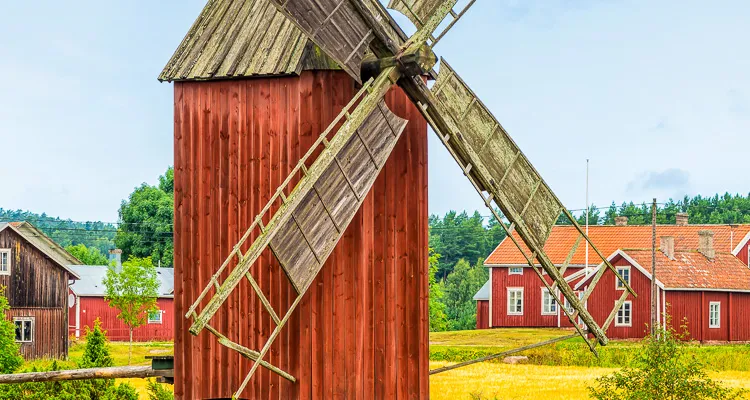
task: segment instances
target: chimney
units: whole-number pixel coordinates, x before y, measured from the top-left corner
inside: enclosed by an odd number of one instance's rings
[[[687,226],[688,224],[688,214],[686,213],[677,213],[676,216],[676,225],[679,226]]]
[[[116,269],[114,270],[120,271],[122,268],[122,262],[121,258],[122,254],[122,250],[120,249],[113,249],[109,250],[109,263]]]
[[[714,232],[709,230],[701,230],[698,232],[699,236],[699,244],[698,251],[708,258],[712,260],[715,256],[715,252],[714,248],[713,241]]]
[[[619,216],[615,217],[615,225],[618,226],[627,226],[628,224],[628,217],[626,216]]]
[[[664,254],[668,258],[671,260],[675,260],[674,253],[675,250],[674,245],[674,236],[660,236],[661,243],[660,244],[660,249]]]

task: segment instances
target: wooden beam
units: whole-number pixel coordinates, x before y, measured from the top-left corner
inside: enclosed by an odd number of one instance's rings
[[[111,367],[53,371],[12,374],[4,374],[0,375],[0,384],[26,383],[29,382],[45,382],[75,380],[100,379],[131,378],[168,377],[174,377],[174,369],[164,370],[155,370],[150,366],[126,366],[124,367]]]
[[[539,347],[559,342],[573,338],[578,337],[578,334],[572,334],[525,346],[514,349],[490,355],[476,359],[463,362],[435,369],[429,371],[429,375],[432,375],[467,366],[473,364],[488,361],[496,358],[503,357]]]

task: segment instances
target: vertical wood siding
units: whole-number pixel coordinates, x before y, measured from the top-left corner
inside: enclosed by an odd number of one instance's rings
[[[493,267],[492,275],[491,295],[493,300],[492,315],[493,327],[558,327],[558,315],[542,315],[542,289],[544,285],[534,271],[529,267],[523,267],[523,275],[510,275],[508,267]],[[508,315],[507,290],[511,287],[524,287],[524,310],[523,315]],[[566,277],[578,272],[581,268],[571,267],[566,270]],[[543,275],[550,285],[553,281],[548,275]],[[562,326],[571,326],[564,324],[564,316],[560,320]]]
[[[85,335],[86,327],[93,328],[96,319],[100,319],[102,328],[107,332],[107,337],[113,341],[129,341],[129,332],[127,326],[117,318],[118,311],[107,304],[103,297],[79,297],[75,300],[80,302],[80,338]],[[133,341],[169,341],[174,340],[174,323],[175,315],[173,298],[157,299],[157,305],[162,312],[162,324],[147,324],[135,329],[133,333]],[[76,305],[69,309],[69,335],[76,335]]]
[[[477,314],[476,329],[485,329],[489,328],[489,322],[488,318],[489,310],[489,300],[477,300]]]
[[[606,333],[609,338],[643,338],[648,329],[650,322],[650,301],[651,297],[650,280],[622,257],[618,256],[611,261],[613,266],[631,266],[630,274],[631,278],[630,284],[638,297],[629,296],[627,300],[632,301],[631,318],[631,327],[615,326],[615,321],[613,321]],[[616,302],[622,294],[622,290],[615,290],[616,275],[610,271],[606,271],[598,283],[588,301],[588,309],[595,320],[600,324],[604,323],[614,307]]]
[[[69,273],[19,235],[10,229],[0,232],[0,248],[11,248],[11,275],[0,275],[0,286],[6,287],[6,293],[11,309],[8,313],[8,317],[34,317],[34,342],[21,344],[21,351],[25,359],[49,357],[56,358],[65,358],[68,353],[67,329],[68,325],[67,300]]]
[[[427,124],[403,93],[395,88],[387,97],[388,106],[396,114],[411,121],[357,215],[271,350],[268,360],[299,379],[294,385],[260,367],[242,396],[249,399],[418,398],[428,397],[427,228]],[[175,368],[175,395],[182,399],[229,398],[250,368],[250,362],[220,345],[207,331],[194,338],[188,331],[190,321],[181,317],[269,197],[328,124],[355,93],[353,81],[342,71],[305,71],[301,76],[245,80],[175,83]],[[210,323],[231,339],[251,348],[260,349],[274,326],[247,282],[242,282]],[[277,311],[283,314],[296,295],[268,250],[250,270]]]
[[[738,252],[737,257],[747,265],[750,265],[748,259],[749,255],[750,243],[749,241],[744,247],[740,249],[739,254]]]

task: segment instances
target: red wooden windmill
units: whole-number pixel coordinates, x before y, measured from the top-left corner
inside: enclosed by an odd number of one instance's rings
[[[417,27],[417,32],[407,39],[376,0],[270,0],[281,13],[272,18],[286,18],[360,85],[359,91],[300,158],[254,216],[240,239],[228,250],[225,261],[217,266],[185,315],[192,323],[188,330],[194,335],[213,334],[221,345],[251,360],[251,367],[233,394],[238,399],[260,366],[291,382],[298,382],[298,377],[265,359],[364,202],[409,121],[392,114],[383,98],[396,85],[401,88],[433,129],[500,224],[515,242],[514,230],[523,241],[516,243],[528,262],[558,303],[564,298],[571,307],[562,309],[571,321],[580,320],[583,325],[573,324],[593,352],[596,344],[607,345],[605,331],[628,294],[634,294],[625,281],[626,289],[607,320],[600,326],[583,306],[604,271],[615,271],[568,212],[492,114],[450,66],[441,60],[436,82],[430,89],[424,81],[438,60],[432,49],[475,1],[456,13],[453,9],[458,0],[392,0],[388,6],[405,14]],[[563,277],[567,264],[555,267],[543,250],[551,229],[563,213],[581,234],[569,253],[573,254],[585,240],[608,268],[601,268],[589,288],[580,299]],[[258,350],[247,347],[230,323],[213,324],[214,318],[220,318],[224,306],[242,284],[249,284],[274,325]],[[294,290],[287,308],[280,313],[268,298],[262,281],[253,276],[253,267],[268,248]],[[269,12],[263,1],[229,2],[225,8],[206,6],[210,13],[245,12],[245,18],[254,18],[253,13]],[[185,63],[187,72],[171,72],[169,64],[162,77],[179,81],[180,73],[188,74],[197,64],[184,62],[190,55],[174,54],[172,66]],[[199,20],[183,43],[206,47],[199,35],[217,26],[201,25]],[[200,67],[231,75],[241,69],[244,59],[227,65],[206,63]],[[300,46],[289,33],[289,43],[280,49],[270,46],[265,51],[297,52]],[[211,51],[232,55],[231,42]],[[235,40],[241,40],[237,21],[221,35],[236,31]],[[551,285],[541,276],[546,273],[553,279]],[[436,33],[438,26],[448,27]],[[199,50],[193,56],[200,60]],[[596,340],[587,340],[588,333]]]

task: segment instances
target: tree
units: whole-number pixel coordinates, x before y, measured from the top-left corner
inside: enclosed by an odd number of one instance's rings
[[[79,368],[112,367],[114,363],[108,348],[106,334],[101,328],[101,321],[97,318],[94,323],[94,329],[86,328],[86,344],[82,358],[79,364]],[[91,386],[89,395],[93,399],[99,399],[103,397],[107,391],[111,389],[114,384],[114,380],[110,379],[96,379],[90,381]]]
[[[105,300],[120,313],[116,316],[129,328],[129,350],[128,365],[131,361],[132,355],[133,330],[145,324],[149,313],[157,312],[156,303],[159,285],[156,274],[156,270],[150,257],[140,258],[130,256],[119,271],[116,267],[109,267],[104,280],[105,288]]]
[[[117,247],[123,250],[123,257],[150,257],[164,266],[171,266],[173,262],[173,217],[174,213],[173,180],[173,170],[171,166],[164,175],[159,177],[159,186],[151,186],[145,183],[135,189],[128,199],[122,202],[119,212],[119,227],[114,240]]]
[[[67,246],[65,249],[67,251],[79,260],[85,265],[107,265],[108,261],[107,257],[103,255],[99,249],[95,247],[89,248],[85,245],[81,243],[81,244]]]
[[[630,366],[614,373],[596,379],[594,386],[589,387],[590,396],[600,400],[693,399],[742,399],[743,392],[728,389],[707,377],[704,364],[694,355],[689,355],[685,350],[685,341],[689,336],[685,323],[681,327],[682,333],[678,333],[672,326],[668,318],[666,326],[657,328],[654,335],[649,335]]]
[[[470,217],[466,211],[459,214],[454,211],[450,211],[442,218],[431,214],[429,220],[430,232],[429,245],[441,256],[438,268],[437,279],[445,279],[459,259],[475,260],[481,257],[486,257],[499,243],[503,239],[505,234],[501,226],[491,217],[486,227],[484,217],[475,211]]]
[[[470,265],[466,260],[462,259],[458,261],[451,274],[449,274],[445,282],[445,293],[444,300],[447,310],[448,322],[449,330],[463,330],[474,329],[476,326],[476,305],[473,299],[474,294],[485,284],[488,278],[488,271],[483,265],[483,259],[480,258],[474,266]]]
[[[429,272],[428,276],[429,284],[429,310],[430,332],[446,331],[448,326],[447,316],[445,311],[446,307],[443,302],[444,294],[444,286],[442,282],[437,282],[435,276],[437,274],[438,266],[439,254],[435,254],[433,249],[429,249]]]
[[[0,373],[5,374],[14,373],[23,363],[23,359],[20,353],[20,346],[15,340],[15,324],[10,320],[6,318],[7,312],[11,309],[5,296],[5,287],[0,287],[0,320]]]

